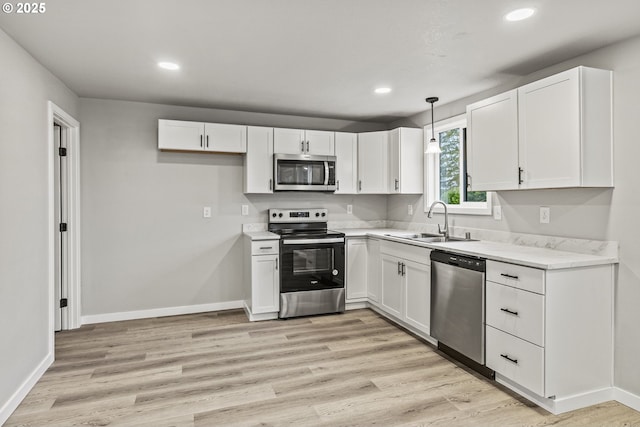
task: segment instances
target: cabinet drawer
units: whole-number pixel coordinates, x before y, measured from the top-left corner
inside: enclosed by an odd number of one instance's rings
[[[279,240],[265,240],[261,241],[255,241],[251,242],[251,255],[279,254]]]
[[[486,273],[487,281],[498,283],[542,294],[544,294],[545,290],[544,270],[517,265],[487,260],[486,267]]]
[[[544,296],[534,293],[487,281],[486,288],[486,324],[543,347],[544,345]]]
[[[544,397],[544,349],[535,345],[489,326],[486,326],[486,363],[488,367],[496,372],[539,395]]]

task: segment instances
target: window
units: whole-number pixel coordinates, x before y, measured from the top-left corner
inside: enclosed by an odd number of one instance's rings
[[[491,193],[476,191],[470,191],[468,183],[466,140],[466,115],[461,115],[435,123],[435,133],[442,152],[438,154],[425,154],[425,213],[434,201],[441,200],[446,203],[449,211],[453,213],[487,215],[491,214]],[[425,143],[431,139],[431,124],[424,127]]]

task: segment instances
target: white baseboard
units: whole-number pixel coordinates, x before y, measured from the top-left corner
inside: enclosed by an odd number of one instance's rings
[[[110,313],[81,316],[81,324],[90,324],[128,320],[179,315],[234,309],[238,309],[243,308],[243,300],[225,302],[195,305],[171,307],[134,311]]]
[[[365,301],[358,301],[354,302],[346,302],[345,307],[345,311],[360,309],[368,308],[369,304]]]
[[[591,391],[581,394],[559,399],[551,399],[542,397],[532,392],[516,383],[501,375],[496,372],[495,381],[503,385],[521,395],[546,410],[555,415],[583,408],[605,402],[615,399],[615,389],[611,387]]]
[[[271,320],[278,319],[279,312],[275,312],[263,313],[253,314],[251,311],[246,301],[244,300],[243,305],[245,313],[251,322],[258,321]]]
[[[53,352],[49,352],[47,356],[42,361],[23,382],[19,388],[15,391],[9,400],[0,407],[0,426],[2,426],[19,405],[26,396],[54,361],[54,356]]]
[[[640,412],[640,396],[634,394],[625,390],[618,388],[614,388],[614,397],[616,401],[635,410]]]

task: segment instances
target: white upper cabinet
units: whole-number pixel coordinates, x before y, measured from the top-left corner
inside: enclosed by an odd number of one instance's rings
[[[468,158],[468,170],[473,190],[479,191],[505,190],[518,188],[518,105],[517,90],[513,90],[467,106],[466,111],[467,118]]]
[[[306,146],[306,154],[325,155],[330,156],[335,155],[335,132],[329,131],[305,130]]]
[[[392,194],[423,194],[423,130],[411,128],[398,128],[389,131],[389,152],[388,159],[389,163],[388,184],[388,192]]]
[[[304,154],[306,146],[305,143],[305,130],[297,129],[274,128],[274,153],[283,154]]]
[[[612,155],[612,120],[611,71],[578,67],[518,88],[520,166],[522,170],[522,188],[590,187],[613,186]]]
[[[246,131],[247,127],[243,125],[238,125],[207,123],[185,121],[165,120],[160,119],[158,126],[158,148],[162,150],[199,151],[242,153],[246,153]]]
[[[187,121],[165,120],[160,119],[158,126],[158,148],[162,150],[166,149],[173,150],[187,150],[204,151],[204,123]]]
[[[274,152],[278,154],[299,154],[322,155],[334,155],[335,136],[333,131],[329,131],[302,130],[298,129],[274,128]]]
[[[335,194],[357,194],[357,134],[353,133],[339,132],[335,132],[335,139],[336,171],[336,189]]]
[[[247,152],[244,161],[244,193],[273,193],[273,128],[263,127],[248,126],[247,131]]]
[[[612,148],[612,106],[611,83],[612,75],[611,71],[582,67],[577,67],[468,106],[467,109],[471,186],[474,191],[483,190],[533,189],[572,187],[613,187]]]
[[[386,194],[388,191],[388,141],[389,131],[380,131],[376,132],[358,133],[358,193],[365,194]]]
[[[212,123],[205,123],[205,149],[209,151],[241,153],[246,153],[247,126],[239,125],[222,124]]]

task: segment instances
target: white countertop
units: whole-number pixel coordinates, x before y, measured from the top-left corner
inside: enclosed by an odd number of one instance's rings
[[[396,242],[429,248],[455,252],[460,254],[480,257],[488,259],[543,269],[561,269],[610,264],[618,263],[617,257],[611,257],[576,253],[550,249],[487,241],[463,241],[440,243],[425,243],[399,237],[389,236],[385,234],[412,234],[412,230],[386,229],[342,229],[337,231],[341,231],[348,237],[360,237],[373,236]]]
[[[254,241],[267,240],[279,240],[280,236],[278,234],[266,231],[254,231],[252,232],[244,232],[244,235],[250,238],[250,240]]]

